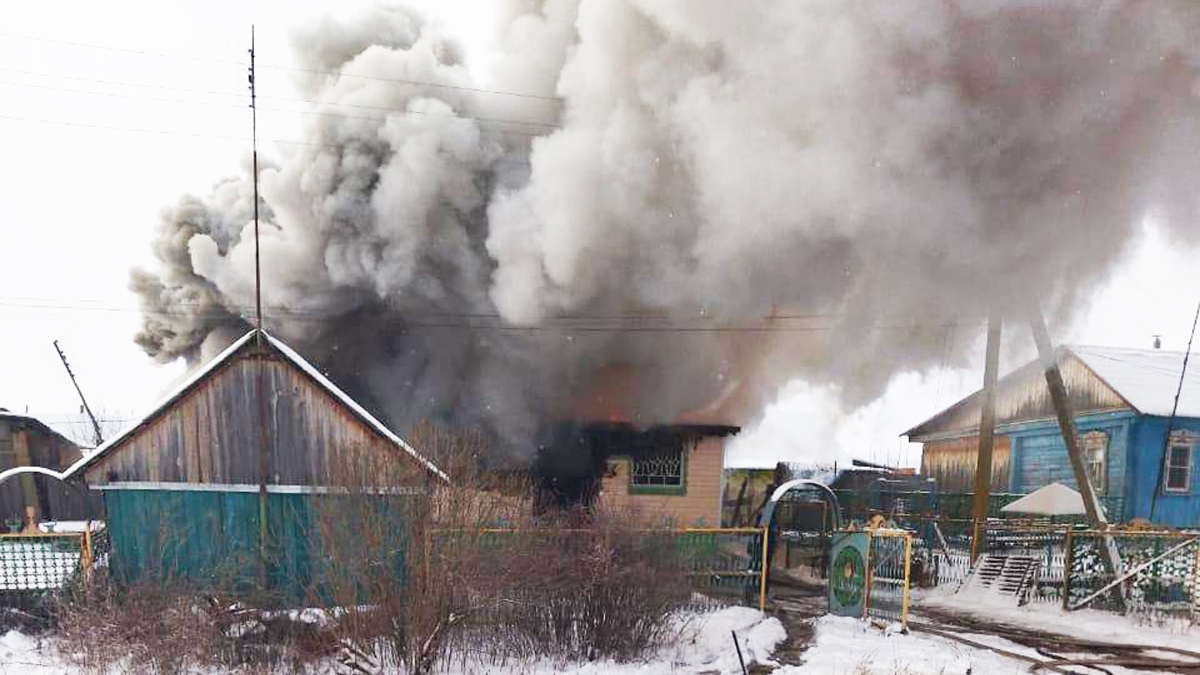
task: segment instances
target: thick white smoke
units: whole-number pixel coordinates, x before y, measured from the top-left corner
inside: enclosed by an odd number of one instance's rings
[[[1118,256],[1146,213],[1186,235],[1198,231],[1195,179],[1200,162],[1200,6],[1190,2],[729,2],[721,0],[551,0],[508,3],[499,13],[498,54],[488,83],[472,82],[458,46],[408,10],[382,9],[353,23],[322,21],[297,37],[304,68],[347,75],[310,74],[299,86],[326,116],[309,128],[299,149],[261,172],[266,221],[263,248],[268,324],[369,396],[400,428],[423,416],[452,415],[519,443],[588,389],[595,374],[615,364],[635,367],[627,395],[642,422],[664,421],[711,401],[739,380],[743,394],[726,414],[753,414],[776,384],[793,376],[835,385],[850,405],[873,399],[895,373],[943,361],[945,323],[976,324],[992,307],[1009,312],[1034,299],[1062,317]],[[254,296],[247,179],[223,182],[208,199],[187,198],[166,215],[156,249],[164,269],[134,275],[148,311],[139,341],[159,360],[197,356],[209,334],[228,335]]]

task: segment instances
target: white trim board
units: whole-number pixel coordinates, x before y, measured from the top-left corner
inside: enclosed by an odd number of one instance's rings
[[[218,492],[258,493],[261,486],[255,484],[224,484],[168,482],[112,482],[106,484],[89,486],[92,490],[109,491],[135,491]],[[391,488],[359,489],[329,486],[283,485],[267,484],[266,491],[270,494],[359,494],[382,495],[424,495],[426,491],[423,486],[402,486]]]

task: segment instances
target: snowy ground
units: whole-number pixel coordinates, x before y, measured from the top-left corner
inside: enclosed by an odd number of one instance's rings
[[[800,665],[779,666],[773,671],[779,675],[1005,675],[1028,672],[1029,663],[917,631],[906,634],[880,628],[853,618],[826,616],[815,619],[815,636]],[[776,667],[770,655],[786,636],[782,623],[753,609],[736,607],[680,618],[678,638],[644,662],[629,664],[605,662],[571,664],[541,661],[488,666],[477,663],[453,664],[440,672],[444,675],[497,675],[505,673],[588,675],[669,675],[735,675],[741,672],[730,631],[736,631],[746,663]],[[1073,612],[1067,621],[1059,610],[1044,605],[1021,608],[986,607],[986,618],[1095,640],[1188,647],[1198,636],[1194,633],[1135,626],[1119,616],[1090,611]],[[12,631],[0,639],[0,675],[71,675],[76,672],[55,648],[54,640],[37,640]],[[1023,655],[1037,656],[1032,650],[992,635],[968,635],[969,639]],[[961,612],[979,608],[952,597],[926,597],[922,603]],[[313,675],[329,675],[335,671],[332,667],[316,671]]]
[[[784,667],[774,671],[779,675],[995,675],[1027,672],[1028,663],[1004,657],[987,650],[977,649],[950,640],[914,632],[907,634],[883,630],[854,618],[826,616],[816,620],[816,643],[804,653],[804,665]],[[1003,640],[992,638],[987,643],[1020,653],[1033,653]]]
[[[782,625],[776,618],[766,617],[753,608],[733,607],[705,614],[681,617],[678,639],[642,663],[622,664],[607,662],[567,664],[544,661],[517,663],[489,667],[476,663],[454,664],[440,672],[444,675],[498,675],[504,673],[520,673],[531,675],[569,674],[574,675],[667,675],[734,674],[741,673],[731,631],[736,631],[743,655],[748,665],[759,663],[771,664],[769,656],[786,635]],[[13,631],[0,638],[0,675],[70,675],[76,672],[65,657],[57,651],[52,640],[37,640]],[[329,668],[317,671],[314,675],[330,675],[336,671],[331,663]]]
[[[1160,626],[1140,625],[1128,618],[1104,611],[1084,609],[1067,612],[1056,605],[1032,603],[1023,607],[1014,606],[1011,602],[983,602],[975,598],[945,593],[934,592],[919,595],[917,613],[923,607],[947,610],[1007,624],[1095,641],[1124,644],[1149,644],[1195,650],[1200,634],[1200,628],[1177,620]]]

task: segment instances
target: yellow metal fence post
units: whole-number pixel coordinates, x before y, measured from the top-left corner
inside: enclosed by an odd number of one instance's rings
[[[910,577],[912,548],[912,535],[905,533],[905,540],[904,567],[904,581],[901,612],[901,625],[906,629],[909,609],[910,595]]]
[[[871,590],[873,582],[873,577],[872,550],[874,547],[874,534],[871,530],[867,530],[867,545],[865,566],[866,570],[863,595],[863,619],[869,618],[869,613]]]

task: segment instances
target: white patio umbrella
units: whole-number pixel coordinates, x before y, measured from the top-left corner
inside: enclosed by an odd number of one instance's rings
[[[1056,482],[1045,486],[1003,507],[1001,511],[1007,513],[1023,513],[1050,516],[1073,515],[1086,514],[1081,494],[1075,490],[1060,483]]]

